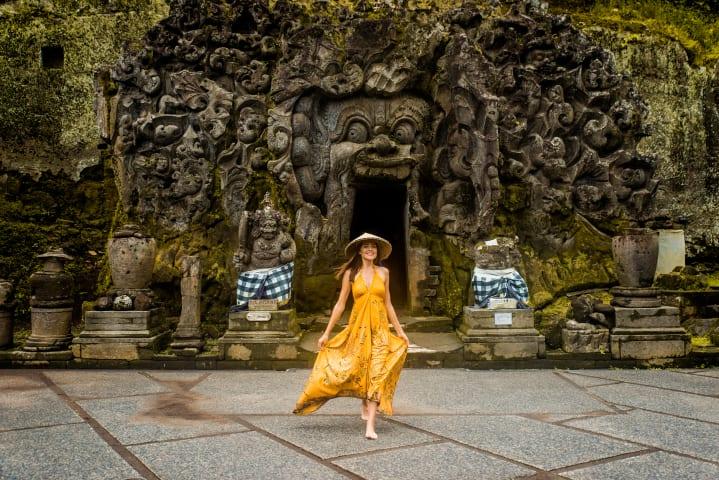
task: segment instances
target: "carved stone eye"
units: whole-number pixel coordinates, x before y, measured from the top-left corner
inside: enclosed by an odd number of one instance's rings
[[[393,136],[396,141],[401,144],[410,144],[414,142],[415,136],[415,128],[410,122],[404,121],[396,125],[393,132]]]
[[[369,136],[367,126],[363,123],[358,121],[354,121],[350,123],[345,136],[345,140],[350,142],[359,143],[363,143],[367,142]]]

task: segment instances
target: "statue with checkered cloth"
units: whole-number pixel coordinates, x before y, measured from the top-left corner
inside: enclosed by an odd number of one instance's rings
[[[521,259],[516,246],[516,240],[508,238],[498,238],[477,244],[475,248],[475,268],[473,272],[472,281],[476,308],[513,308],[526,309],[529,295],[526,282],[514,267],[520,263]]]
[[[253,212],[244,211],[240,220],[239,231],[239,245],[233,259],[234,265],[240,271],[237,283],[236,305],[233,310],[245,309],[251,299],[276,299],[280,305],[288,303],[290,299],[296,246],[294,241],[288,232],[289,218],[274,208],[268,191],[261,203],[260,209]]]

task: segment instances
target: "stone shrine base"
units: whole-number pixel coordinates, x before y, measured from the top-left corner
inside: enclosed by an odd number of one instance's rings
[[[228,328],[225,334],[219,341],[219,357],[226,360],[246,361],[303,360],[302,351],[298,347],[301,336],[294,309],[270,311],[243,311],[230,313]]]
[[[78,337],[73,340],[72,350],[75,357],[82,359],[136,360],[143,359],[150,359],[166,345],[170,338],[170,332],[164,329],[164,321],[162,309],[154,309],[147,311],[89,311],[85,313],[85,328]]]
[[[463,356],[465,360],[473,361],[480,360],[506,360],[540,358],[545,356],[545,339],[534,327],[533,313],[531,309],[496,309],[492,310],[473,307],[465,307],[462,322],[458,329],[457,334],[464,345]]]
[[[615,307],[616,322],[610,338],[612,357],[616,359],[650,359],[680,357],[686,356],[691,351],[691,337],[680,325],[679,309],[674,307],[638,308]]]

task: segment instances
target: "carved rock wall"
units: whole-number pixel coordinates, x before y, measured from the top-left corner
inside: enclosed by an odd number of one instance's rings
[[[175,22],[205,22],[201,31],[186,35],[168,23],[169,38],[153,28],[147,41],[169,48],[144,61],[145,67],[158,61],[161,89],[138,131],[147,160],[131,172],[116,168],[115,177],[127,207],[145,209],[161,244],[154,280],[161,296],[179,313],[179,271],[176,260],[183,254],[200,253],[208,266],[203,283],[209,321],[220,321],[231,297],[237,214],[243,208],[255,208],[267,190],[291,216],[300,254],[296,267],[326,272],[301,279],[308,293],[307,310],[322,310],[332,299],[327,261],[308,263],[315,255],[327,212],[322,165],[313,164],[319,150],[337,148],[324,140],[314,114],[332,102],[368,103],[362,98],[383,99],[409,94],[430,105],[430,131],[413,150],[427,164],[418,174],[416,225],[410,241],[432,253],[431,262],[444,270],[434,309],[452,315],[458,302],[463,303],[470,266],[467,253],[474,225],[493,225],[486,234],[523,234],[524,269],[538,306],[548,305],[560,292],[612,282],[613,274],[606,242],[571,213],[579,211],[607,232],[622,226],[631,215],[616,211],[613,195],[620,191],[619,211],[641,203],[642,194],[629,201],[647,182],[627,194],[621,179],[640,185],[631,167],[615,181],[601,181],[605,172],[576,172],[563,179],[560,171],[585,147],[601,152],[599,166],[614,153],[597,143],[617,141],[600,117],[586,129],[562,127],[578,104],[606,107],[601,96],[588,100],[603,77],[629,72],[647,106],[653,136],[638,141],[640,155],[656,154],[657,204],[675,216],[689,211],[689,235],[697,261],[711,258],[707,246],[716,246],[715,201],[710,186],[716,175],[716,135],[704,135],[717,124],[716,73],[690,66],[680,48],[662,39],[634,35],[630,41],[612,31],[584,29],[591,43],[613,51],[617,67],[584,68],[583,91],[544,77],[554,58],[543,39],[559,39],[572,28],[560,19],[541,24],[548,34],[520,47],[517,59],[498,57],[492,42],[514,41],[505,29],[526,28],[527,10],[513,15],[505,4],[493,20],[479,18],[472,10],[373,11],[371,6],[351,13],[317,5],[308,9],[279,2],[271,13],[276,22],[256,21],[254,14],[238,13],[229,24],[230,39],[209,37],[231,12],[246,12],[226,2],[207,2],[201,6],[221,5],[216,17],[180,13],[193,2],[175,2]],[[0,248],[0,277],[14,275],[21,284],[33,268],[24,269],[28,259],[57,240],[83,261],[76,267],[87,274],[85,291],[92,296],[104,241],[114,213],[113,173],[104,168],[84,169],[100,158],[93,145],[104,142],[92,122],[92,74],[83,69],[60,75],[38,69],[39,37],[17,35],[18,47],[10,60],[0,55],[0,67],[13,69],[3,93],[0,120],[12,119],[13,91],[33,100],[26,117],[46,116],[29,135],[24,120],[2,132],[23,132],[24,144],[0,147],[0,227],[6,248]],[[66,49],[66,60],[117,56],[121,37],[87,10],[69,23],[86,26],[83,34],[47,37],[74,40],[71,45],[94,51]],[[116,85],[108,76],[98,99],[104,140],[116,139],[122,127],[113,99]],[[509,139],[498,146],[486,126],[487,108],[497,98],[499,138]],[[148,30],[155,13],[125,17],[135,30]],[[464,58],[477,44],[492,54],[486,58]],[[148,179],[142,190],[122,190],[136,178]],[[389,17],[394,29],[381,22],[361,22],[362,17]],[[461,72],[452,71],[453,57],[460,57],[467,67]],[[137,80],[152,91],[156,77],[147,75]],[[48,114],[45,100],[56,99],[59,113]],[[26,29],[38,12],[28,14],[18,25]],[[500,88],[507,69],[514,84]],[[562,63],[573,55],[571,48],[562,50]],[[372,148],[387,149],[388,142],[376,141]],[[513,128],[525,128],[513,144]],[[183,68],[167,66],[180,57]],[[162,151],[175,163],[164,165]],[[179,75],[184,69],[204,76]],[[578,151],[570,137],[581,137]],[[384,47],[365,38],[387,41]],[[221,90],[233,95],[229,105]],[[158,222],[159,214],[167,215],[167,223]],[[150,7],[162,12],[161,1]],[[670,92],[672,84],[687,86]],[[170,170],[183,173],[173,179]],[[693,187],[704,182],[706,190]]]
[[[639,37],[598,28],[586,31],[592,38],[608,47],[614,54],[619,69],[626,72],[632,77],[640,93],[650,107],[648,120],[652,134],[638,144],[639,151],[656,156],[658,160],[656,177],[660,182],[656,199],[657,208],[666,211],[678,224],[685,223],[689,255],[697,260],[717,258],[719,250],[719,225],[716,220],[719,216],[719,115],[719,65],[711,64],[699,67],[692,65],[684,48],[679,44],[660,37],[647,35]]]

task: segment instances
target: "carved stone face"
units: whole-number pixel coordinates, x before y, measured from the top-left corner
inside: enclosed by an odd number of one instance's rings
[[[429,110],[427,103],[418,98],[409,95],[389,99],[365,97],[329,102],[322,107],[320,118],[325,119],[330,143],[330,164],[353,169],[356,176],[369,178],[380,177],[394,177],[399,180],[407,179],[413,166],[424,158],[423,133],[425,129]]]
[[[263,113],[252,107],[248,106],[243,108],[240,110],[237,122],[237,137],[239,141],[249,144],[255,142],[260,136],[266,126],[266,119]]]
[[[267,216],[261,220],[260,229],[260,233],[262,238],[266,240],[271,240],[278,236],[279,230],[279,226],[277,222],[273,217]]]

